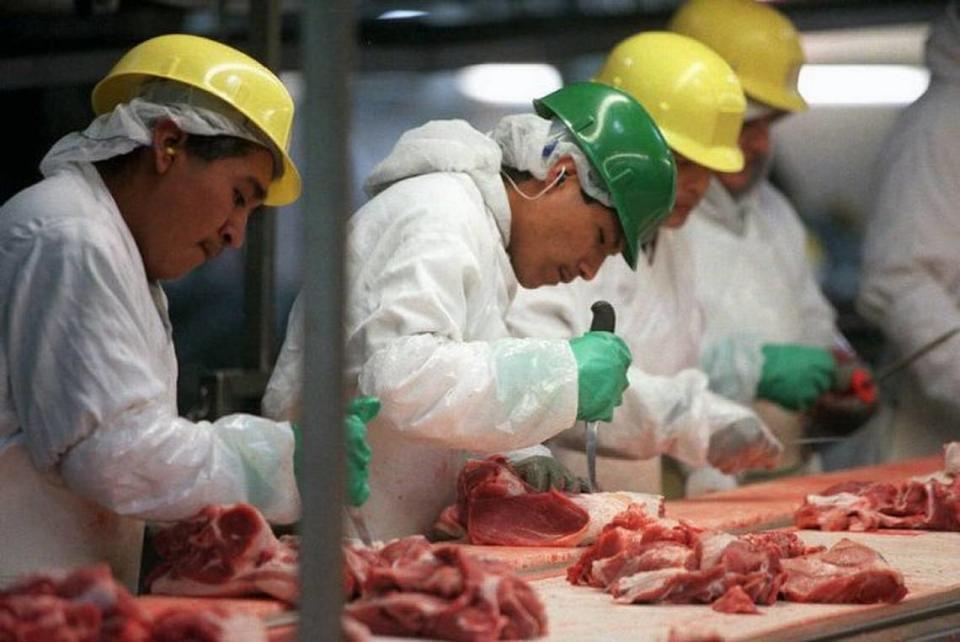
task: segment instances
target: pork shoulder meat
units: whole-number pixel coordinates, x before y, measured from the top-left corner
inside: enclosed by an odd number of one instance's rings
[[[553,490],[540,493],[524,482],[505,457],[496,456],[481,460],[471,460],[466,463],[458,478],[457,503],[444,510],[434,526],[434,533],[444,538],[465,538],[473,544],[527,546],[579,546],[593,542],[603,526],[630,504],[638,503],[653,515],[663,515],[663,500],[661,496],[625,492],[584,494],[568,494]]]
[[[881,602],[896,603],[903,599],[907,592],[902,575],[891,567],[879,553],[868,547],[844,538],[827,551],[793,559],[782,560],[781,564],[787,575],[782,590],[786,600],[799,602],[832,603],[856,603],[860,604]]]
[[[715,610],[728,613],[757,613],[756,605],[771,605],[780,597],[793,601],[859,603],[882,601],[897,602],[906,594],[902,576],[888,566],[878,552],[845,539],[828,551],[821,547],[808,547],[794,532],[770,531],[737,536],[717,531],[706,531],[688,523],[649,516],[636,507],[619,515],[605,527],[597,540],[567,572],[568,582],[600,588],[612,594],[618,603],[710,603]]]
[[[96,565],[69,572],[54,572],[28,577],[0,593],[0,640],[13,640],[73,642],[180,642],[187,640],[194,642],[265,642],[266,632],[258,617],[209,608],[170,608],[154,617],[139,605],[130,593],[114,579],[107,565]]]
[[[276,538],[262,515],[252,505],[242,503],[229,506],[207,506],[194,518],[173,524],[157,533],[153,543],[164,561],[146,578],[150,593],[187,596],[226,596],[267,595],[289,603],[295,602],[298,596],[298,542],[294,536]]]
[[[794,514],[794,523],[799,528],[818,528],[824,530],[866,531],[882,528],[960,531],[960,476],[945,484],[934,477],[925,481],[913,480],[896,483],[849,482],[828,488],[819,495],[808,495]]]
[[[794,522],[798,528],[818,528],[824,530],[867,531],[881,528],[950,531],[960,531],[960,441],[944,445],[944,471],[931,476],[893,483],[883,482],[876,483],[852,481],[835,485],[818,494],[807,496],[801,506],[795,511]]]
[[[381,549],[371,549],[356,545],[346,546],[345,555],[348,596],[354,599],[344,607],[347,617],[366,625],[373,634],[426,637],[435,639],[481,641],[504,639],[528,639],[545,635],[547,631],[545,609],[530,585],[502,565],[474,560],[457,547],[439,547],[433,550],[423,537],[416,536],[394,541]]]

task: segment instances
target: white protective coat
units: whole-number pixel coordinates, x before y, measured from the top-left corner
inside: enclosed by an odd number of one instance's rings
[[[270,521],[294,522],[299,513],[299,498],[292,472],[293,436],[289,426],[254,416],[234,415],[217,421],[193,423],[178,417],[176,402],[177,369],[165,297],[158,284],[148,282],[137,246],[99,174],[90,162],[63,163],[56,172],[10,199],[0,213],[0,383],[0,528],[0,584],[17,573],[48,566],[68,567],[104,560],[111,562],[117,576],[131,584],[137,576],[143,519],[168,520],[187,518],[207,504],[244,501],[256,504]]]
[[[600,423],[599,450],[616,458],[633,460],[632,467],[640,476],[641,464],[635,460],[648,459],[666,453],[695,466],[704,465],[711,433],[716,429],[752,415],[750,411],[709,391],[706,375],[696,369],[702,328],[694,291],[692,260],[686,240],[668,229],[659,233],[652,262],[642,257],[635,273],[621,261],[606,262],[594,280],[530,290],[521,289],[507,317],[511,331],[520,336],[576,337],[589,330],[592,318],[591,305],[598,300],[610,301],[616,313],[616,332],[628,345],[634,358],[628,373],[630,384],[611,424]],[[610,457],[598,465],[598,481],[605,490],[633,489],[653,492],[658,488],[628,479],[630,465],[617,465]],[[569,466],[571,457],[560,448],[583,452],[583,430],[577,425],[551,442],[551,449]],[[605,486],[599,476],[611,465],[622,471]],[[582,464],[573,464],[574,471],[581,473]]]
[[[806,258],[806,232],[798,215],[783,195],[765,178],[736,200],[714,176],[704,198],[696,207],[681,232],[690,242],[695,262],[696,295],[704,316],[704,334],[700,365],[709,375],[711,388],[726,397],[745,404],[753,404],[763,365],[761,348],[764,343],[793,343],[831,348],[841,341],[835,322],[835,312],[822,293]],[[757,404],[755,408],[774,432],[788,447],[782,460],[793,467],[803,460],[800,449],[788,443],[802,436],[803,416],[769,404]],[[714,489],[722,490],[734,485],[734,478],[703,469],[688,480],[688,494]]]
[[[382,406],[379,416],[369,425],[371,496],[363,511],[376,538],[389,538],[427,531],[442,509],[455,499],[457,476],[467,452],[482,454],[525,447],[541,442],[573,423],[577,408],[577,366],[567,341],[510,338],[503,318],[518,286],[506,250],[510,236],[510,214],[507,196],[500,174],[501,150],[497,144],[462,121],[434,121],[404,134],[390,155],[376,167],[365,185],[374,198],[354,214],[349,224],[347,254],[347,378],[360,394],[379,396]],[[299,417],[302,359],[303,307],[297,303],[291,312],[286,341],[264,399],[264,411],[276,417]]]
[[[715,387],[727,396],[742,402],[752,402],[764,363],[759,348],[764,343],[795,343],[832,348],[836,342],[835,312],[821,292],[806,258],[806,232],[796,212],[783,195],[765,179],[736,201],[714,176],[705,196],[680,231],[690,242],[695,264],[696,295],[704,315],[704,365]]]
[[[878,159],[876,198],[866,235],[859,310],[882,329],[896,356],[908,355],[936,337],[960,325],[960,129],[960,17],[956,3],[951,3],[942,18],[934,24],[926,49],[926,59],[932,75],[928,90],[899,117]],[[937,454],[943,443],[958,439],[960,429],[960,336],[955,336],[917,361],[897,384],[894,396],[892,458]]]

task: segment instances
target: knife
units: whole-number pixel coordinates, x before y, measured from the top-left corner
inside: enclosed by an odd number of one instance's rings
[[[874,382],[879,382],[904,369],[932,350],[944,343],[955,335],[960,331],[960,326],[951,329],[939,335],[916,350],[879,371],[874,378]]]
[[[351,506],[347,505],[345,510],[360,540],[368,547],[373,547],[373,541],[368,528],[362,511],[359,506]]]
[[[585,422],[586,453],[590,493],[599,491],[596,476],[596,458],[598,435],[597,421]],[[608,301],[598,300],[590,307],[593,314],[590,331],[600,331],[615,332],[615,311]]]

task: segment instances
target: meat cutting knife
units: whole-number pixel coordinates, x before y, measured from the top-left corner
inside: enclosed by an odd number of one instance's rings
[[[598,437],[598,426],[596,421],[584,422],[585,428],[586,452],[589,484],[591,493],[599,491],[596,476],[596,457]],[[615,311],[610,303],[599,299],[590,307],[593,315],[590,331],[600,331],[615,332]]]

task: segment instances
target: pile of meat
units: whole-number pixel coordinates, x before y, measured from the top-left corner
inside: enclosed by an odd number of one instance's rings
[[[807,547],[794,532],[773,531],[735,536],[724,532],[706,531],[688,523],[650,516],[638,507],[630,507],[604,528],[599,538],[567,572],[568,582],[602,588],[621,603],[710,603],[715,610],[727,613],[758,613],[757,604],[770,605],[781,596],[791,601],[846,603],[898,602],[906,593],[901,574],[889,567],[879,554],[865,546],[844,539],[827,552],[821,547]]]
[[[126,589],[115,581],[107,565],[97,565],[66,573],[53,573],[28,577],[0,592],[0,640],[39,642],[209,642],[265,642],[267,638],[263,624],[254,616],[217,609],[173,608],[153,616],[141,607]]]
[[[298,539],[293,536],[275,537],[269,525],[257,509],[249,504],[241,503],[229,506],[208,506],[193,518],[173,524],[156,533],[153,544],[164,561],[146,578],[150,593],[187,596],[239,596],[264,594],[292,604],[298,598]]]
[[[457,504],[445,508],[434,526],[434,534],[447,539],[466,538],[471,544],[529,546],[571,546],[588,545],[594,541],[605,524],[631,504],[639,504],[650,514],[663,515],[663,496],[626,492],[583,494],[569,494],[553,490],[540,493],[527,484],[504,457],[495,456],[482,460],[469,460],[458,477]]]
[[[547,633],[545,609],[530,585],[505,567],[471,558],[456,547],[446,546],[433,549],[424,537],[414,536],[398,540],[379,548],[369,548],[359,545],[345,546],[345,589],[348,602],[345,608],[346,616],[366,625],[374,634],[472,641],[537,638]]]
[[[887,482],[847,482],[835,485],[816,495],[809,495],[793,515],[797,528],[817,528],[834,531],[839,530],[863,531],[881,528],[960,531],[960,442],[953,442],[945,447],[945,473],[922,479],[915,479],[893,483]]]

